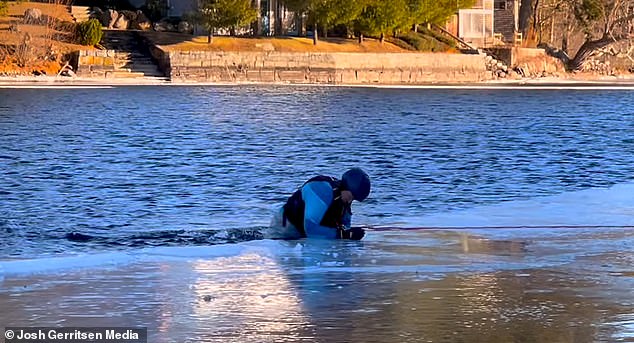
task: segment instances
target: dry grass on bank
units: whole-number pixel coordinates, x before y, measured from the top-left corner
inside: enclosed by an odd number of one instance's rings
[[[36,8],[41,10],[42,14],[55,19],[61,22],[72,22],[73,20],[66,6],[62,4],[49,3],[29,2],[18,3],[9,1],[8,16],[0,16],[0,40],[1,44],[12,45],[19,43],[22,35],[29,32],[33,39],[44,39],[48,38],[52,40],[54,44],[63,47],[68,47],[74,50],[82,46],[52,39],[55,34],[60,32],[51,29],[46,25],[29,25],[21,23],[23,16],[26,10],[30,8]],[[17,23],[20,32],[12,32],[8,29],[12,23]]]
[[[321,39],[317,45],[313,45],[312,38],[294,37],[251,37],[247,38],[239,37],[214,36],[212,44],[207,44],[207,36],[194,36],[186,34],[158,32],[145,32],[144,34],[153,42],[166,50],[179,51],[268,51],[291,52],[394,52],[403,53],[408,51],[385,41],[382,45],[377,39],[365,39],[364,44],[358,44],[358,40],[339,38],[333,38]]]
[[[54,29],[56,23],[66,22],[71,23],[73,19],[63,1],[57,0],[51,0],[51,3],[31,2],[8,2],[8,14],[0,17],[0,74],[30,74],[33,70],[43,71],[50,75],[58,72],[62,63],[60,56],[74,50],[89,48],[68,42],[69,37],[68,33]],[[23,24],[23,18],[25,11],[30,8],[36,8],[41,10],[43,15],[49,20],[41,25]],[[44,61],[41,57],[46,56],[59,56],[54,60]],[[29,48],[28,53],[34,56],[19,56],[21,50],[23,55],[27,54],[25,46]],[[17,25],[18,33],[10,30],[11,25]]]

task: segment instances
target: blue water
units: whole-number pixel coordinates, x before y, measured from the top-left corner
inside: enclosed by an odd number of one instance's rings
[[[110,89],[0,90],[0,258],[19,258],[154,245],[192,245],[259,238],[257,231],[269,224],[271,209],[280,203],[306,179],[317,174],[339,175],[351,166],[362,166],[372,176],[374,189],[369,200],[353,207],[355,225],[426,225],[417,218],[473,208],[628,183],[634,179],[634,101],[629,91],[587,90],[449,90],[238,86],[234,87],[118,87]]]
[[[633,342],[634,232],[634,137],[630,92],[601,90],[429,90],[244,86],[240,87],[123,87],[108,89],[0,90],[0,309],[0,326],[144,326],[153,342],[263,342],[401,341],[406,342]],[[362,166],[373,176],[374,188],[369,201],[353,206],[355,224],[373,227],[363,241],[242,241],[262,238],[273,209],[307,178],[319,173],[338,175],[352,165]],[[451,227],[445,230],[410,230],[418,226]]]

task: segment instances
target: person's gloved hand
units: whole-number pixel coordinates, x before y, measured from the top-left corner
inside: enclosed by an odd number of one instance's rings
[[[348,229],[348,228],[343,227],[340,229],[341,235],[340,239],[360,240],[364,237],[365,233],[365,230],[359,227],[353,227]]]

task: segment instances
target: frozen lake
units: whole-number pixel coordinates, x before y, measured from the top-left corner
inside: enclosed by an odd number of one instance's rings
[[[631,251],[634,231],[625,229],[533,229],[525,231],[475,232],[428,231],[393,231],[371,232],[363,242],[333,241],[257,241],[205,247],[160,247],[86,256],[0,263],[6,277],[0,288],[0,322],[17,326],[118,326],[135,325],[148,327],[150,342],[316,342],[438,342],[453,341],[476,342],[630,342],[634,340],[634,255]]]

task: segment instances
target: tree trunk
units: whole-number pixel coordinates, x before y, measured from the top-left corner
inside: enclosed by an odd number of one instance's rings
[[[363,44],[364,40],[364,36],[363,33],[360,32],[358,38],[358,40],[359,44]]]
[[[532,12],[533,17],[533,21],[532,25],[534,34],[535,33],[539,33],[540,35],[539,41],[541,41],[541,25],[539,25],[539,0],[535,0],[533,6],[533,14]]]
[[[582,70],[585,61],[595,53],[597,49],[599,49],[609,45],[615,41],[608,37],[604,37],[595,41],[586,40],[576,53],[575,57],[568,62],[567,65],[568,70],[573,71],[578,71]]]
[[[295,14],[294,19],[295,28],[296,28],[298,37],[302,35],[302,32],[301,27],[302,23],[301,17],[299,14]]]
[[[327,28],[324,28],[323,33],[323,37],[324,39],[328,37],[327,35],[328,33]]]
[[[235,27],[231,27],[229,30],[230,32],[230,36],[236,36],[236,29]]]
[[[211,44],[213,40],[213,36],[211,32],[209,32],[207,38],[207,43],[210,44]]]
[[[276,0],[276,5],[274,11],[274,21],[275,19],[274,26],[274,35],[277,36],[282,35],[283,27],[281,17],[281,7],[280,9],[281,3],[277,1]]]
[[[316,23],[314,24],[313,33],[313,44],[316,45],[318,44],[318,24]]]
[[[519,29],[525,37],[528,35],[530,23],[530,19],[533,15],[532,13],[533,7],[532,3],[536,0],[520,0],[519,26]]]
[[[413,29],[413,30],[416,34],[418,31],[418,24],[414,24]]]
[[[304,20],[304,16],[303,14],[299,14],[298,17],[298,36],[305,37],[306,35],[306,21]]]
[[[380,44],[383,44],[385,39],[385,37],[383,32],[381,32],[380,37]]]
[[[551,43],[554,42],[554,38],[555,22],[554,15],[550,20],[551,27],[550,28],[550,38],[549,42]]]

